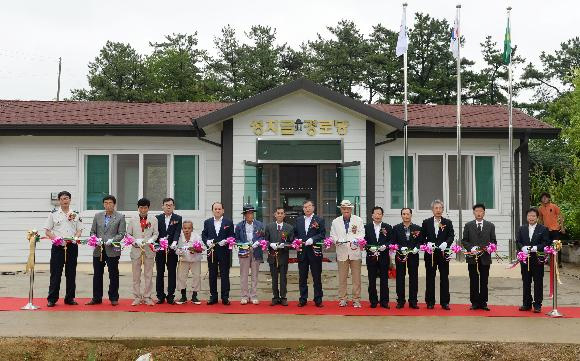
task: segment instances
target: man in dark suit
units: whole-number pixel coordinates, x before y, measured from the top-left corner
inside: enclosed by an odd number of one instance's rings
[[[157,252],[155,256],[156,268],[157,272],[156,277],[156,282],[157,304],[163,304],[166,299],[169,304],[175,304],[176,275],[177,269],[178,257],[176,253],[176,245],[179,240],[182,228],[182,217],[174,213],[175,205],[174,199],[170,198],[165,198],[162,205],[163,213],[156,216],[158,223],[159,237],[156,244],[162,238],[166,238],[168,242],[169,247],[166,251],[167,255],[163,252]],[[168,275],[168,279],[167,294],[165,293],[164,278],[165,267],[167,267]]]
[[[417,309],[419,308],[417,304],[418,283],[419,249],[422,242],[422,231],[420,226],[412,223],[412,209],[408,208],[402,208],[401,213],[402,223],[398,224],[393,227],[393,236],[392,243],[398,245],[399,249],[396,255],[395,261],[396,265],[396,277],[397,309],[403,308],[405,303],[405,276],[408,271],[409,277],[409,304],[410,308]]]
[[[381,307],[389,309],[388,269],[389,267],[389,254],[388,247],[393,237],[393,232],[392,228],[389,224],[382,222],[384,213],[383,208],[377,206],[372,209],[372,221],[365,226],[365,239],[367,242],[366,262],[368,275],[368,289],[370,305],[371,308],[376,308],[379,303]],[[377,275],[379,275],[380,281],[380,300],[377,294],[376,283]],[[370,247],[377,247],[376,253],[370,251]]]
[[[294,238],[294,228],[289,224],[284,222],[285,212],[283,207],[277,207],[274,214],[275,222],[268,224],[265,228],[265,235],[264,239],[268,242],[268,251],[269,249],[268,260],[272,281],[272,289],[273,295],[271,303],[272,306],[279,304],[286,307],[288,304],[286,296],[287,292],[287,276],[289,253],[289,248]]]
[[[435,302],[435,281],[437,268],[439,269],[440,285],[440,303],[442,308],[446,310],[450,309],[449,304],[450,300],[449,287],[449,263],[446,258],[444,251],[453,243],[454,237],[454,231],[452,221],[442,217],[444,207],[443,202],[439,200],[434,200],[431,205],[432,211],[434,216],[424,220],[422,224],[423,243],[429,245],[433,250],[433,254],[429,254],[425,253],[424,258],[426,273],[426,286],[425,299],[428,309],[433,309]]]
[[[202,233],[202,240],[207,248],[210,294],[210,298],[207,302],[208,306],[218,303],[217,281],[218,269],[221,277],[221,294],[222,304],[226,305],[230,305],[229,296],[230,287],[229,278],[231,251],[228,246],[226,239],[230,237],[235,237],[234,225],[232,221],[223,217],[224,211],[223,204],[219,202],[214,202],[212,206],[213,217],[204,221],[204,225]]]
[[[485,212],[485,204],[476,204],[472,207],[475,220],[465,223],[462,240],[462,246],[473,255],[466,256],[470,281],[470,294],[471,310],[481,309],[487,311],[491,310],[487,306],[488,298],[488,282],[490,266],[492,262],[491,254],[486,249],[489,243],[497,244],[494,224],[484,220]]]
[[[125,216],[115,210],[116,204],[116,199],[113,195],[108,195],[103,198],[103,205],[105,210],[96,214],[93,221],[90,234],[102,239],[102,245],[94,248],[93,255],[93,294],[92,299],[85,305],[96,305],[102,303],[103,291],[103,278],[105,265],[107,266],[109,277],[109,287],[108,294],[111,305],[117,306],[119,298],[119,271],[118,266],[122,248],[115,245],[121,242],[126,233],[126,225]]]
[[[325,226],[324,219],[314,214],[314,203],[310,200],[303,201],[304,216],[297,218],[295,230],[295,238],[304,241],[301,251],[297,252],[299,273],[299,283],[300,295],[298,307],[302,307],[306,305],[308,296],[308,287],[307,283],[309,268],[311,272],[314,286],[314,302],[317,307],[322,307],[322,300],[323,294],[321,278],[322,266],[322,247],[316,244],[324,241],[325,235]]]
[[[532,309],[532,304],[535,313],[540,313],[543,299],[543,288],[544,264],[538,259],[537,252],[543,252],[545,247],[550,245],[549,232],[545,226],[538,224],[539,212],[536,208],[532,208],[527,211],[527,218],[528,224],[520,227],[516,237],[516,243],[518,248],[528,256],[527,263],[520,262],[523,287],[523,303],[519,311],[528,311]],[[534,295],[533,300],[531,294],[531,284],[533,279],[534,285]]]

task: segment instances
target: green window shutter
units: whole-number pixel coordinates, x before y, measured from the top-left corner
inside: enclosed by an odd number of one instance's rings
[[[103,210],[102,198],[109,194],[109,155],[87,155],[85,165],[85,197],[86,201],[85,210]]]
[[[196,155],[174,155],[174,196],[176,205],[176,209],[195,210],[199,209],[199,157]]]
[[[403,156],[389,156],[390,164],[390,179],[391,183],[390,188],[391,209],[399,209],[404,207],[404,179],[403,175],[404,167],[404,160]],[[414,208],[413,177],[413,157],[409,155],[408,159],[407,180],[408,186],[407,190],[408,198],[408,204],[410,208]]]
[[[491,156],[475,156],[475,170],[476,192],[476,203],[483,203],[486,208],[495,208],[494,193],[494,158]]]

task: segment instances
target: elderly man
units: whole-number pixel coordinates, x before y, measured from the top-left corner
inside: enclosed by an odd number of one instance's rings
[[[439,270],[440,284],[440,303],[443,310],[450,310],[449,304],[450,300],[449,285],[449,263],[446,258],[445,254],[445,250],[452,245],[454,238],[454,231],[452,221],[443,217],[444,206],[443,202],[439,200],[434,200],[431,205],[433,216],[423,221],[422,228],[423,242],[433,249],[433,254],[429,254],[425,253],[424,257],[426,273],[426,286],[425,299],[428,309],[433,309],[435,302],[435,281],[437,268]]]
[[[243,206],[243,213],[244,220],[236,225],[235,230],[235,236],[236,242],[240,243],[244,246],[239,247],[238,255],[239,259],[240,270],[241,304],[245,306],[249,301],[256,305],[260,303],[257,297],[257,292],[259,269],[260,265],[263,261],[263,251],[260,246],[259,241],[264,238],[264,231],[262,222],[254,220],[255,208],[248,204]],[[251,269],[251,286],[248,290],[248,281]]]
[[[339,307],[347,307],[347,280],[350,268],[352,279],[353,307],[360,308],[361,278],[362,251],[358,243],[360,239],[364,239],[365,233],[364,224],[362,219],[352,213],[354,207],[349,200],[343,200],[339,207],[342,215],[334,219],[332,223],[330,235],[333,241],[336,245],[336,250],[338,266],[339,290],[338,288]]]

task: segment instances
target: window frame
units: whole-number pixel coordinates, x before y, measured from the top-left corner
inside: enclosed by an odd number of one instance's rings
[[[78,171],[80,203],[80,211],[87,216],[93,216],[102,210],[86,210],[85,167],[86,156],[93,155],[108,155],[109,159],[109,192],[112,188],[114,172],[112,171],[114,154],[137,154],[139,157],[139,175],[138,198],[143,197],[144,186],[143,167],[145,154],[164,154],[168,156],[167,166],[168,168],[168,197],[174,198],[174,156],[179,155],[198,156],[198,209],[193,210],[189,209],[177,209],[176,213],[183,213],[193,217],[205,215],[205,169],[201,169],[205,162],[205,153],[202,151],[194,151],[163,149],[149,149],[135,148],[131,149],[79,149],[78,154],[78,158],[79,164]],[[118,211],[126,214],[136,214],[138,210]],[[151,211],[154,212],[162,212],[160,211]]]
[[[443,201],[445,204],[445,212],[458,213],[458,209],[448,209],[450,196],[449,191],[448,166],[448,162],[449,156],[456,156],[457,152],[449,151],[444,152],[427,150],[418,152],[408,152],[408,156],[413,158],[413,175],[414,179],[413,183],[414,201],[414,205],[413,210],[419,212],[429,212],[429,210],[420,210],[418,206],[420,196],[418,190],[418,157],[425,155],[436,155],[443,156]],[[495,215],[501,214],[502,208],[500,200],[500,196],[502,184],[501,165],[501,154],[498,152],[462,151],[462,156],[469,156],[473,158],[472,177],[473,198],[475,202],[476,194],[475,161],[475,156],[492,157],[493,161],[494,181],[494,187],[493,191],[494,197],[494,208],[486,208],[486,214]],[[392,214],[401,210],[397,208],[391,208],[391,199],[390,195],[391,179],[390,157],[395,156],[404,157],[404,152],[400,151],[386,151],[384,157],[383,163],[384,171],[383,177],[384,181],[384,202],[385,210]],[[472,208],[461,210],[464,212],[470,212]]]

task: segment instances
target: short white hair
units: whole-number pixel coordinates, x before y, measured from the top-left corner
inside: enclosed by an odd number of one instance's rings
[[[182,223],[182,228],[183,226],[183,225],[187,224],[191,224],[192,228],[194,228],[194,225],[192,220],[186,219],[188,220],[184,220]]]
[[[444,202],[438,199],[434,200],[431,204],[431,209],[433,209],[435,205],[440,204],[444,209]]]

